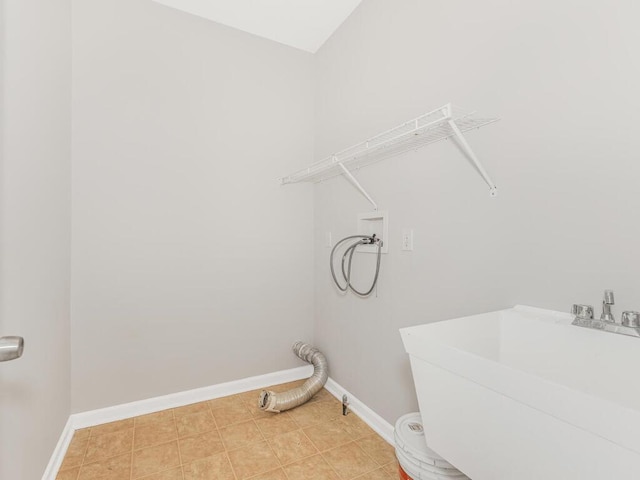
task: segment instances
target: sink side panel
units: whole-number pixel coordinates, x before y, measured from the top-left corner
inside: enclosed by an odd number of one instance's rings
[[[640,478],[640,455],[602,438],[575,427],[544,413],[417,358],[409,356],[428,445],[474,480],[555,480],[601,480],[605,478],[628,479]]]

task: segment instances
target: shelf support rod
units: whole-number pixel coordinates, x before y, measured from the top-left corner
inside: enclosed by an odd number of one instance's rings
[[[461,146],[465,152],[471,159],[481,175],[490,188],[490,196],[494,197],[497,196],[497,188],[482,165],[470,146],[466,140],[466,139],[456,124],[454,120],[449,119],[448,122]]]
[[[376,203],[366,191],[358,181],[345,166],[334,157],[334,160],[342,170],[345,175],[350,182],[373,206],[375,211],[377,211],[378,207]]]

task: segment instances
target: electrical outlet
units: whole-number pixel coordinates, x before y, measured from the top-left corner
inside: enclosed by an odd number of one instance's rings
[[[405,251],[413,251],[413,230],[411,229],[404,229],[402,233],[402,250]]]

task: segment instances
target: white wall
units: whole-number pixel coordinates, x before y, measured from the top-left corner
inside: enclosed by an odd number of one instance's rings
[[[73,125],[72,392],[72,410],[78,412],[298,366],[290,348],[295,339],[311,340],[313,320],[313,213],[311,188],[282,188],[276,178],[311,162],[313,153],[313,56],[144,0],[78,0],[73,3]]]
[[[40,478],[69,415],[70,401],[69,265],[70,261],[70,187],[71,5],[69,0],[2,0],[0,4],[1,103],[0,108],[1,179],[0,192],[0,335],[20,335],[25,337],[24,357],[14,361],[0,364],[0,478],[30,480]]]
[[[337,294],[329,281],[328,250],[322,246],[324,232],[331,231],[335,240],[355,232],[356,213],[371,210],[366,201],[342,178],[320,184],[315,191],[316,287],[315,340],[331,361],[332,377],[392,423],[400,415],[417,408],[408,361],[397,330],[401,327],[508,307],[518,303],[567,311],[574,302],[599,305],[604,288],[616,290],[616,312],[640,308],[637,253],[640,170],[637,119],[640,109],[640,67],[635,46],[640,42],[636,21],[640,14],[637,1],[512,2],[504,0],[473,2],[366,0],[319,52],[316,59],[316,159],[449,102],[503,119],[468,135],[468,139],[499,187],[500,197],[490,200],[486,185],[451,142],[443,142],[362,170],[357,176],[382,207],[390,211],[390,253],[383,258],[378,296],[365,300]],[[415,252],[401,252],[400,244],[402,228],[415,229]],[[355,280],[368,282],[369,270]]]

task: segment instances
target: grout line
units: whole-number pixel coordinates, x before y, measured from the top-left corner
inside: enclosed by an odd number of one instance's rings
[[[276,454],[276,457],[280,463],[281,467],[282,468],[301,461],[312,457],[321,454],[317,448],[305,433],[302,428],[297,429],[282,434],[276,435],[271,438],[281,435],[286,435],[294,432],[300,430],[302,433],[316,450],[317,451],[311,454],[301,457],[287,463],[285,463],[279,459]],[[267,442],[269,446],[271,445]],[[274,453],[275,455],[275,450]],[[286,471],[285,474],[286,476]]]
[[[133,471],[131,472],[131,476],[132,480],[140,480],[146,477],[167,471],[173,469],[180,467],[182,465],[174,465],[159,471],[145,475],[142,477],[138,477],[135,479],[133,479]],[[152,447],[147,447],[150,448],[155,448],[161,446],[167,445],[171,443],[177,442],[177,440],[171,440],[173,441],[169,441],[162,443],[158,444]],[[179,444],[178,446],[178,451],[179,449]],[[137,450],[135,451],[139,451],[141,450]]]
[[[87,446],[85,447],[83,457],[79,464],[67,468],[64,470],[70,470],[76,468],[78,468],[78,472],[77,472],[75,480],[77,480],[80,474],[80,471],[84,462],[84,457],[88,448],[89,441],[89,437],[87,437]],[[60,465],[57,472],[56,473],[56,478],[57,478],[60,472],[63,471],[61,467],[62,467],[67,456],[67,455],[66,451],[65,454]],[[74,432],[67,448],[67,451],[73,441],[75,436],[75,429]]]
[[[181,451],[180,444],[180,436],[178,428],[178,420],[175,414],[175,409],[170,409],[172,418],[174,423],[174,427],[176,432],[176,441],[179,457],[180,468],[182,475],[182,479],[185,480],[184,464],[183,464]]]
[[[126,453],[126,451],[122,452],[112,455],[95,459],[96,460],[87,461],[86,456],[88,452],[88,448],[89,444],[87,446],[87,450],[85,453],[85,457],[83,460],[83,465],[88,464],[93,464],[99,462],[101,462],[107,460],[127,454]],[[114,433],[120,433],[123,431],[118,431],[116,432],[111,432]],[[97,437],[99,437],[104,435],[100,435]],[[133,432],[132,434],[132,439],[133,437]],[[98,438],[94,437],[92,438]],[[128,430],[130,429],[125,429]],[[109,434],[104,434],[107,435]]]
[[[229,464],[231,468],[232,475],[234,476],[234,479],[238,480],[238,476],[235,471],[233,464],[233,462],[231,462],[231,460],[227,452],[225,450],[225,455]]]
[[[135,445],[136,425],[136,421],[134,416],[133,425],[134,423],[132,438],[130,456],[131,454],[130,463],[130,474],[129,476],[130,480],[134,479],[133,478],[133,474],[134,452]]]
[[[316,451],[313,455],[310,455],[303,458],[308,458],[311,456],[315,455],[320,454],[320,450],[302,428],[300,429],[305,438],[306,438]]]
[[[374,458],[372,454],[370,454],[356,442],[358,441],[368,437],[372,437],[381,438],[378,434],[374,432],[373,434],[363,436],[354,441],[363,451],[370,458],[377,464],[380,469],[384,465],[380,465],[378,461]],[[390,463],[392,462],[387,462]]]
[[[381,468],[376,459],[371,455],[355,441],[353,443],[369,458],[371,459],[376,466],[374,469],[366,471],[362,475],[376,470],[380,468]]]
[[[270,442],[265,439],[265,442],[267,446],[271,451],[274,455],[280,466],[281,469],[283,465],[282,462],[275,451]]]
[[[139,477],[134,480],[144,480],[157,475],[163,473],[179,468],[179,466],[173,466],[156,472],[145,475],[143,477]],[[104,475],[103,477],[100,478],[104,478]]]
[[[282,465],[283,468],[310,458],[321,454],[318,452],[313,453],[313,454],[301,457],[295,460],[288,463]]]
[[[254,424],[258,430],[258,431],[260,435],[263,439],[265,441],[267,441],[267,438],[262,431],[258,425],[255,419],[256,418],[252,418],[252,420]]]
[[[287,473],[287,472],[284,467],[281,467],[282,470],[286,479],[289,480],[298,480],[296,479],[291,479]]]
[[[208,404],[209,408],[209,411],[214,421],[215,426],[216,424],[216,429],[219,430],[224,427],[218,424],[218,420],[216,418],[214,411],[219,410],[221,410],[225,407],[215,409],[210,406],[212,405]]]
[[[369,470],[367,470],[361,474],[355,477],[350,477],[352,478],[348,480],[355,480],[367,474],[382,468],[375,459],[370,456],[362,447],[359,446],[355,440],[353,440],[346,444],[341,445],[325,451],[325,453],[331,450],[341,448],[352,443],[364,453],[376,466]],[[324,460],[329,464],[339,477],[340,477],[338,472],[328,460]],[[324,455],[322,453],[323,457],[324,459]]]
[[[397,461],[392,461],[382,466],[381,468],[387,472],[388,476],[392,476],[393,475],[389,473],[386,468],[389,465],[396,464],[394,469],[397,471],[398,470],[397,465]]]
[[[224,450],[223,454],[224,453],[229,464],[231,468],[232,475],[233,475],[235,480],[238,480],[239,478],[236,472],[232,461],[229,455],[229,451],[226,446],[226,445],[223,440],[222,442],[223,446],[225,450]]]
[[[255,475],[249,476],[251,477],[247,477],[243,480],[251,480],[256,478],[267,473],[275,472],[277,470],[283,470],[283,468],[281,466],[279,467],[259,473]],[[286,472],[285,475],[286,477]]]
[[[80,473],[85,463],[85,461],[91,439],[91,429],[89,430],[89,434],[87,437],[87,442],[84,451],[82,459],[78,473],[76,477],[76,480],[78,480],[80,476]],[[74,430],[74,434],[73,436],[75,436],[75,432]],[[73,442],[73,437],[71,441]]]
[[[329,465],[330,469],[335,473],[338,478],[342,478],[338,471],[336,469],[332,464],[333,463],[330,462],[324,457],[324,453],[320,453],[320,455],[323,461],[328,465]],[[331,450],[332,449],[328,449],[324,451],[327,452]],[[342,446],[338,447],[334,447],[337,448],[341,448]],[[344,444],[347,445],[349,444]]]
[[[220,454],[224,455],[231,469],[231,472],[235,480],[238,480],[238,478],[233,467],[233,465],[228,454],[228,450],[226,444],[222,438],[218,424],[213,413],[213,409],[211,405],[211,400],[207,400],[207,405],[209,413],[214,422],[215,428],[220,438],[220,440],[224,449]],[[183,480],[184,480],[184,466],[183,468]],[[219,397],[222,398],[227,398],[225,397]]]
[[[180,434],[179,432],[177,422],[178,424],[178,419],[176,418],[175,411],[174,409],[171,409],[175,432],[176,432],[176,442],[178,451],[179,459],[179,463],[182,475],[183,480],[184,480],[185,475],[184,470],[184,464],[182,458],[181,450],[180,445]]]

